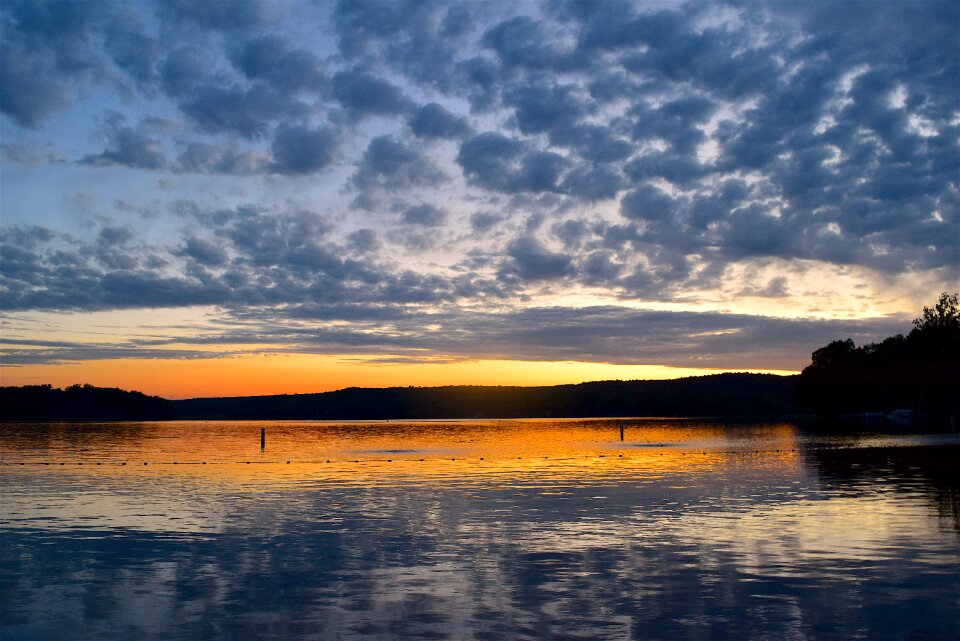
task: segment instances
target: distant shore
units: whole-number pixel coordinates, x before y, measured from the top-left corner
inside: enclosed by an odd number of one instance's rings
[[[116,389],[76,386],[61,390],[48,385],[0,388],[0,421],[178,420],[339,420],[533,418],[566,418],[644,416],[683,417],[713,416],[722,417],[754,415],[787,416],[807,413],[793,401],[796,377],[765,374],[719,374],[668,380],[604,381],[567,385],[529,387],[509,386],[455,386],[433,387],[350,388],[325,393],[171,400]]]

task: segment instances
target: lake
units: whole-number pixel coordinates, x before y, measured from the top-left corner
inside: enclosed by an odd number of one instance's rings
[[[663,419],[625,419],[623,442],[618,420],[563,420],[331,423],[287,422],[196,422],[0,425],[0,639],[484,639],[960,639],[960,434],[836,434],[788,422],[742,423]],[[265,449],[260,448],[260,427],[266,427]]]

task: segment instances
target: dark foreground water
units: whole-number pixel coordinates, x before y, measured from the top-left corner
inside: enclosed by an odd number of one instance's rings
[[[436,423],[168,423],[0,426],[0,639],[484,639],[869,639],[960,639],[960,435],[815,435],[788,423],[737,425],[692,421],[628,421],[623,443],[615,420]],[[266,450],[260,452],[260,425],[267,426]]]

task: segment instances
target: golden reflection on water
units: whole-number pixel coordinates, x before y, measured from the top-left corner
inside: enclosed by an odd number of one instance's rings
[[[4,467],[59,468],[71,475],[177,475],[216,483],[234,482],[252,489],[275,489],[312,482],[361,487],[412,484],[516,484],[525,487],[617,481],[630,477],[650,479],[682,474],[696,475],[719,470],[758,473],[795,473],[799,468],[795,427],[787,423],[729,427],[700,421],[633,419],[624,421],[624,441],[620,441],[618,420],[598,419],[429,422],[314,423],[292,422],[193,422],[25,425],[6,427],[0,457]],[[266,428],[266,448],[260,449],[260,428]]]
[[[0,604],[0,638],[78,638],[254,638],[269,624],[297,622],[294,628],[271,628],[272,638],[611,639],[642,638],[957,638],[956,598],[960,585],[960,523],[956,511],[956,436],[813,436],[788,423],[734,425],[691,420],[626,420],[623,442],[616,420],[377,423],[168,423],[0,426],[0,538],[0,566],[10,568]],[[266,426],[266,448],[260,452],[260,428]]]

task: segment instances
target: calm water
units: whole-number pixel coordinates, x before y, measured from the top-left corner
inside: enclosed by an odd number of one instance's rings
[[[328,423],[168,423],[0,425],[0,639],[18,639],[727,639],[960,639],[960,435],[816,435],[789,423],[736,425],[674,420],[628,421],[623,443],[615,420],[532,421],[332,424]],[[260,452],[260,426],[267,426],[266,450]]]

